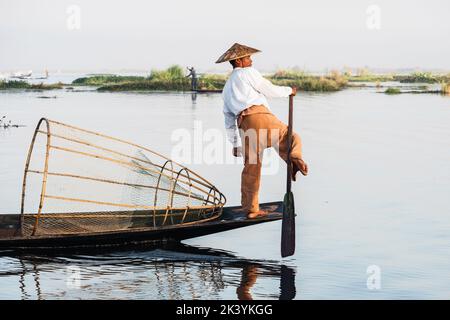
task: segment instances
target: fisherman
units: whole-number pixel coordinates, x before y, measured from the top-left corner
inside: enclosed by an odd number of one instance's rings
[[[237,157],[244,156],[244,166],[241,178],[241,204],[249,219],[264,216],[267,212],[260,210],[258,195],[259,191],[263,152],[265,148],[274,147],[285,162],[288,155],[287,136],[288,126],[282,122],[270,111],[267,98],[274,97],[286,97],[296,94],[296,88],[286,87],[273,85],[270,81],[264,78],[252,65],[251,55],[261,51],[250,47],[236,43],[215,62],[220,63],[229,61],[234,69],[224,87],[223,92],[225,124],[228,138],[233,145],[233,155]],[[292,171],[292,178],[295,182],[297,172],[299,171],[306,176],[309,168],[302,158],[302,147],[301,140],[298,134],[293,133],[291,149]],[[251,131],[257,133],[252,136]]]
[[[187,69],[191,72],[185,77],[192,77],[191,82],[191,89],[192,91],[196,91],[198,88],[198,81],[197,74],[194,68],[195,67],[187,67]]]

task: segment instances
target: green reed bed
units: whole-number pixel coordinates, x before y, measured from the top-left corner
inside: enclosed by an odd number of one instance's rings
[[[19,89],[45,90],[62,89],[64,85],[64,84],[60,82],[52,84],[46,84],[42,83],[36,84],[31,84],[25,81],[17,80],[11,80],[7,81],[0,81],[0,90]]]

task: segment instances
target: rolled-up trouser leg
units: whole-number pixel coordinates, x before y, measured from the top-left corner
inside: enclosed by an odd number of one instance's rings
[[[293,168],[292,175],[293,180],[296,181],[295,177],[296,173],[300,170],[300,161],[302,158],[302,146],[301,139],[299,135],[294,132],[292,136],[291,153],[291,159]],[[278,150],[279,155],[283,160],[287,162],[288,150],[288,146],[287,142],[288,138],[287,133],[287,129],[280,134]]]
[[[259,198],[258,196],[260,184],[261,166],[261,162],[254,164],[248,162],[244,164],[244,168],[242,172],[241,181],[241,203],[243,210],[249,213],[259,211]]]

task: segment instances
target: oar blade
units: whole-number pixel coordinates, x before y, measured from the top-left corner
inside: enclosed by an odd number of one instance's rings
[[[293,255],[295,251],[295,210],[293,192],[287,192],[284,197],[283,206],[282,234],[281,245],[281,253],[282,257],[285,257]]]

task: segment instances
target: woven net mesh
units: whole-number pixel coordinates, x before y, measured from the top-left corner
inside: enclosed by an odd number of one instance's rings
[[[226,199],[212,184],[194,172],[149,149],[118,139],[51,120],[41,119],[38,125],[31,145],[25,173],[22,207],[23,218],[22,231],[25,235],[60,234],[71,234],[116,231],[139,228],[158,228],[163,226],[193,223],[217,218],[221,213]]]

